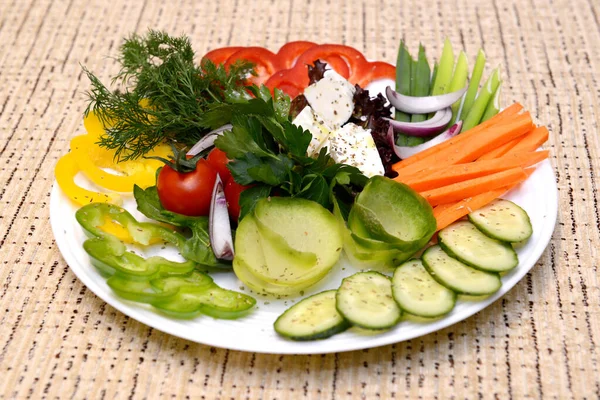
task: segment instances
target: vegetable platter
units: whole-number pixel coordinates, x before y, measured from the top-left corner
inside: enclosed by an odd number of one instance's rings
[[[156,329],[200,343],[238,350],[269,353],[325,353],[374,347],[417,337],[440,329],[473,315],[506,293],[533,267],[550,240],[557,214],[557,191],[547,152],[538,148],[548,139],[548,129],[537,125],[519,103],[501,105],[502,78],[499,67],[486,74],[484,52],[479,53],[471,70],[464,51],[456,56],[448,40],[436,62],[431,64],[422,45],[414,57],[402,41],[396,65],[366,60],[360,51],[347,46],[292,41],[275,52],[257,47],[218,48],[197,59],[188,39],[150,30],[145,36],[133,35],[123,41],[118,59],[121,68],[108,86],[84,67],[91,84],[88,107],[82,120],[86,133],[72,138],[70,150],[57,163],[51,201],[51,222],[57,245],[72,270],[87,287],[116,309]]]

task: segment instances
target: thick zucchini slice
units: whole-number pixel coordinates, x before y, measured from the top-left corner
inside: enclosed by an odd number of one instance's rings
[[[533,229],[528,214],[521,207],[510,201],[502,199],[497,199],[488,205],[469,214],[468,219],[480,230],[487,235],[498,240],[509,242],[519,242],[527,239],[533,234]]]
[[[341,285],[336,294],[336,306],[339,312],[353,325],[363,328],[376,330],[390,328],[397,324],[401,317],[401,310],[393,299],[392,292],[392,286],[390,278],[380,273],[372,271],[360,272],[353,275],[342,280]]]
[[[440,246],[436,245],[427,249],[422,256],[423,264],[430,274],[437,282],[458,293],[472,295],[486,295],[494,293],[501,287],[502,283],[498,273],[482,271],[471,267],[448,255]]]
[[[307,256],[292,260],[293,254],[297,251],[287,252],[285,248],[276,248],[283,243],[272,243],[262,236],[256,222],[256,217],[251,214],[246,216],[238,226],[235,243],[236,252],[233,268],[238,278],[256,292],[284,296],[296,293],[314,284],[325,276],[332,267],[320,265],[315,261],[311,266],[306,262],[313,253],[302,252]]]
[[[258,201],[253,216],[274,232],[279,235],[294,249],[300,252],[316,254],[317,262],[314,268],[319,269],[330,269],[339,259],[343,246],[342,238],[338,223],[333,215],[326,209],[314,201],[298,198],[274,197]]]
[[[428,272],[420,259],[412,259],[399,266],[396,270],[392,279],[392,290],[394,298],[401,308],[411,314],[427,318],[437,317],[446,314],[452,310],[456,301],[456,294],[451,290],[437,282]]]
[[[240,281],[256,293],[266,295],[272,295],[280,297],[285,297],[293,295],[298,295],[302,288],[297,288],[292,286],[277,284],[271,282],[263,279],[260,277],[254,274],[248,266],[247,262],[241,258],[237,253],[232,264],[234,272]]]
[[[302,341],[321,339],[327,338],[345,330],[351,325],[348,322],[336,309],[336,290],[329,290],[306,298],[291,307],[278,317],[274,324],[275,331],[281,335],[293,340]]]
[[[468,265],[485,271],[496,272],[509,271],[518,265],[518,258],[516,253],[509,243],[500,241],[489,237],[476,228],[478,227],[467,221],[460,221],[452,224],[439,232],[439,243],[446,253],[451,256]]]

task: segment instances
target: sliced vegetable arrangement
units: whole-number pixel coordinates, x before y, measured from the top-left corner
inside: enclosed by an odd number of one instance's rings
[[[73,138],[70,151],[56,166],[56,179],[63,192],[80,207],[76,219],[90,237],[82,246],[114,292],[125,299],[147,304],[175,318],[190,318],[202,314],[218,318],[239,318],[251,311],[257,301],[249,295],[217,286],[210,273],[232,274],[256,295],[295,299],[314,287],[337,268],[343,252],[355,270],[339,282],[339,287],[306,297],[283,313],[274,323],[276,333],[293,340],[324,339],[354,326],[369,330],[391,329],[408,315],[437,319],[451,312],[461,295],[490,296],[502,286],[501,275],[519,265],[512,243],[525,241],[533,234],[527,213],[517,205],[499,197],[528,178],[536,164],[547,158],[549,152],[537,150],[548,138],[547,128],[535,126],[529,113],[517,102],[500,111],[500,71],[494,69],[482,86],[486,58],[480,50],[471,72],[464,51],[455,59],[451,43],[446,40],[439,60],[431,66],[422,45],[414,59],[403,41],[400,45],[396,67],[381,61],[369,61],[354,47],[300,41],[287,43],[276,52],[260,47],[229,47],[211,50],[197,63],[189,39],[151,30],[146,36],[133,35],[121,45],[120,72],[113,78],[120,90],[112,90],[86,69],[91,85],[84,123],[88,134]],[[177,249],[181,260],[139,256],[156,244]],[[140,213],[156,223],[137,221],[119,202],[132,193]],[[370,93],[365,86],[380,79],[396,80],[384,93]],[[75,176],[81,171],[95,190],[79,187]]]
[[[289,309],[275,322],[275,331],[293,340],[323,339],[338,333],[350,326],[374,330],[388,329],[399,323],[404,313],[424,318],[438,318],[452,312],[458,295],[486,296],[495,293],[502,285],[499,272],[506,272],[516,267],[519,262],[510,242],[500,241],[478,230],[476,226],[467,221],[459,221],[439,231],[440,244],[429,247],[419,259],[414,258],[404,262],[395,268],[392,277],[373,271],[357,273],[343,280],[335,295],[335,304],[330,300],[323,304],[321,312],[325,323],[317,325],[321,319],[315,315],[306,315],[306,311],[315,307],[315,299],[333,298],[332,290],[306,298]],[[484,211],[469,214],[469,219],[479,217],[485,220],[483,224],[488,225],[492,219],[496,234],[504,235],[519,232],[518,239],[529,239],[531,225],[523,212],[515,213],[520,208],[510,201],[498,200]]]

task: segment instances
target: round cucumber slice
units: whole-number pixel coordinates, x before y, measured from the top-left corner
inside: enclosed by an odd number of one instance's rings
[[[480,230],[487,235],[495,239],[508,242],[519,242],[527,239],[533,234],[533,229],[528,214],[521,207],[510,201],[502,199],[498,199],[478,210],[468,214],[468,219]]]
[[[329,290],[306,298],[288,309],[282,315],[278,317],[274,324],[275,331],[281,335],[293,340],[303,341],[321,339],[327,338],[345,330],[351,325],[348,322],[336,309],[336,290]]]
[[[488,295],[494,293],[501,287],[502,283],[498,273],[488,272],[482,271],[471,267],[451,257],[438,245],[431,247],[425,251],[422,257],[423,264],[430,274],[436,281],[450,289],[462,294],[473,295],[477,296],[482,295]]]
[[[456,299],[456,294],[451,290],[442,285],[432,278],[425,268],[421,260],[417,259],[413,259],[406,262],[397,268],[392,279],[392,289],[394,298],[401,308],[411,314],[427,318],[437,317],[446,314],[451,311],[454,307]]]
[[[402,312],[394,300],[392,294],[392,284],[390,278],[380,273],[372,271],[357,273],[342,280],[341,285],[336,294],[336,306],[338,310],[351,324],[362,328],[376,330],[384,329],[392,327],[398,323],[401,317]]]
[[[518,265],[518,258],[516,253],[509,243],[500,241],[489,237],[483,233],[474,225],[467,221],[460,221],[454,223],[440,231],[438,236],[440,245],[447,254],[472,267],[486,271],[495,272],[509,271]]]

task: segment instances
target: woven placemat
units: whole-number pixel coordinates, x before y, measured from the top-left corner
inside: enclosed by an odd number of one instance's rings
[[[600,140],[598,134],[600,86],[600,5],[596,0],[394,1],[341,0],[305,1],[256,1],[0,0],[0,288],[0,398],[153,398],[158,397],[222,399],[491,398],[599,398],[600,293],[598,284]],[[370,58],[394,62],[398,41],[403,36],[414,50],[421,41],[432,55],[439,54],[445,36],[473,57],[482,46],[491,64],[503,65],[505,104],[517,99],[552,131],[548,146],[559,189],[560,205],[559,220],[550,245],[531,272],[503,298],[468,320],[421,338],[376,349],[328,355],[279,356],[244,353],[208,347],[169,336],[129,319],[89,292],[70,271],[53,242],[48,213],[54,163],[67,151],[70,137],[81,132],[87,82],[80,67],[81,62],[105,79],[116,71],[115,62],[106,56],[115,54],[122,38],[133,31],[144,32],[148,27],[189,34],[198,53],[225,45],[262,45],[274,50],[287,41],[298,39],[349,44],[363,51]]]

